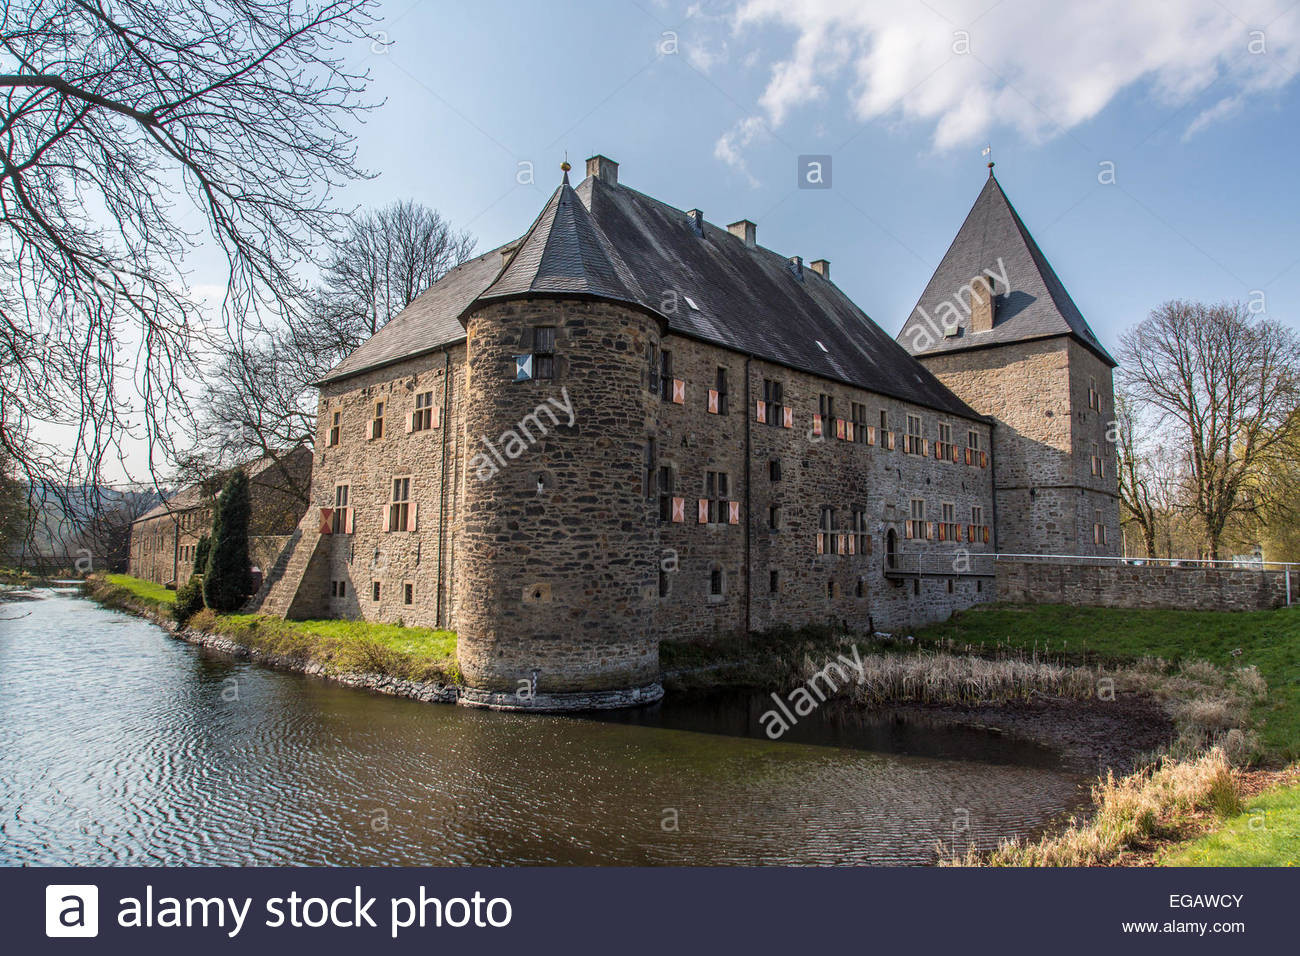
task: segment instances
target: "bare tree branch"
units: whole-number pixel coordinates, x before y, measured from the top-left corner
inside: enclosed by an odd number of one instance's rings
[[[296,273],[344,222],[331,204],[335,188],[356,176],[352,135],[342,126],[359,109],[366,76],[345,67],[341,47],[364,34],[371,19],[370,0],[114,0],[21,0],[0,5],[0,369],[0,449],[30,486],[60,478],[68,485],[96,479],[106,455],[130,430],[133,410],[143,409],[142,425],[152,464],[176,453],[177,426],[191,418],[181,383],[196,372],[198,350],[211,330],[186,289],[188,257],[202,244],[216,245],[226,258],[226,286],[219,323],[230,341],[253,334],[267,315],[286,316],[299,307],[305,291]],[[69,441],[40,440],[52,425],[64,429]]]

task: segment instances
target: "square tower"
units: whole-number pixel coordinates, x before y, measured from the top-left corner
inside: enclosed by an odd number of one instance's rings
[[[1114,415],[1112,372],[1116,363],[1097,339],[989,169],[988,181],[897,339],[965,403],[992,419],[996,542],[1000,553],[1114,556],[1120,553],[1119,506],[1115,453],[1108,426]]]

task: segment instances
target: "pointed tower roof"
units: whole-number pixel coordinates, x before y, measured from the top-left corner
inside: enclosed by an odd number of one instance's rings
[[[1064,335],[1072,336],[1113,367],[1117,364],[1096,337],[990,170],[988,180],[897,338],[914,356],[944,353]],[[972,333],[969,312],[969,283],[979,274],[993,275],[996,296],[992,330]],[[945,334],[945,327],[955,311],[944,304],[956,306],[959,331],[956,335]]]
[[[536,292],[588,295],[637,303],[645,299],[634,276],[610,241],[603,234],[569,183],[566,169],[563,180],[523,239],[498,278],[479,298],[487,299],[513,296]]]

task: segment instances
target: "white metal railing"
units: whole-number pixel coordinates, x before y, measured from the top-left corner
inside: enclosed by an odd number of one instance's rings
[[[1153,558],[1133,556],[1073,555],[1010,553],[999,552],[991,556],[996,560],[1034,560],[1057,563],[1071,562],[1141,566],[1149,565],[1173,567],[1214,567],[1233,570],[1283,570],[1287,568],[1300,568],[1300,562],[1247,561],[1232,559]]]

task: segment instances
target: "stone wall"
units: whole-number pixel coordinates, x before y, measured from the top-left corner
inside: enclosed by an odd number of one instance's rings
[[[659,464],[670,467],[675,496],[685,498],[684,522],[661,522],[656,501],[651,516],[659,525],[668,594],[657,601],[657,629],[666,636],[691,638],[821,622],[852,628],[903,628],[946,618],[953,611],[991,597],[991,580],[959,572],[968,566],[960,552],[984,553],[992,544],[965,541],[965,529],[979,516],[981,524],[992,524],[991,467],[981,467],[977,451],[989,449],[990,427],[983,420],[968,420],[733,353],[676,335],[663,341],[673,356],[673,375],[685,384],[682,404],[657,399],[654,407]],[[698,522],[698,507],[710,471],[728,474],[729,498],[740,503],[740,524]],[[818,553],[819,523],[823,506],[834,508],[836,536],[854,532],[853,510],[862,509],[871,551]],[[906,536],[912,498],[923,500],[926,523],[941,521],[946,502],[963,533],[961,542]],[[953,569],[909,579],[885,575],[885,540],[891,528],[903,555],[924,555],[926,569]],[[764,379],[780,383],[792,417],[791,428],[757,422],[757,403],[764,395]],[[838,438],[836,418],[852,421],[853,403],[861,404],[873,443]],[[709,413],[709,397],[720,367],[727,369],[727,414]],[[935,459],[933,450],[941,422],[949,426],[961,460]],[[908,454],[904,448],[908,413],[920,417],[925,454]],[[814,424],[824,394],[832,401],[832,416],[815,435]],[[895,438],[892,451],[880,433],[882,411]],[[969,466],[963,450],[973,429],[978,447]],[[722,571],[723,595],[710,594],[714,569]],[[776,528],[771,528],[771,507],[777,507]],[[779,478],[773,480],[772,462],[778,462]]]
[[[465,348],[464,343],[324,386],[319,404],[314,477],[307,526],[326,531],[303,586],[319,589],[319,601],[299,600],[296,605],[336,617],[403,622],[410,625],[455,628],[452,548],[464,463]],[[409,478],[408,529],[386,528],[395,478]],[[411,421],[418,395],[433,395],[430,428],[413,429]],[[335,524],[333,515],[342,485],[346,487],[351,524]],[[373,424],[377,403],[383,402],[383,426],[376,435]],[[338,415],[337,443],[331,444],[334,415]]]
[[[1016,561],[1003,559],[996,562],[997,597],[1002,601],[1033,604],[1063,604],[1083,606],[1239,611],[1277,608],[1287,603],[1285,572],[1238,569],[1219,569],[1109,563],[1095,565],[1044,561]],[[1300,580],[1293,583],[1293,590],[1300,587]]]
[[[289,541],[292,535],[257,535],[249,537],[249,556],[251,565],[259,569],[265,574],[276,562],[285,546]]]

